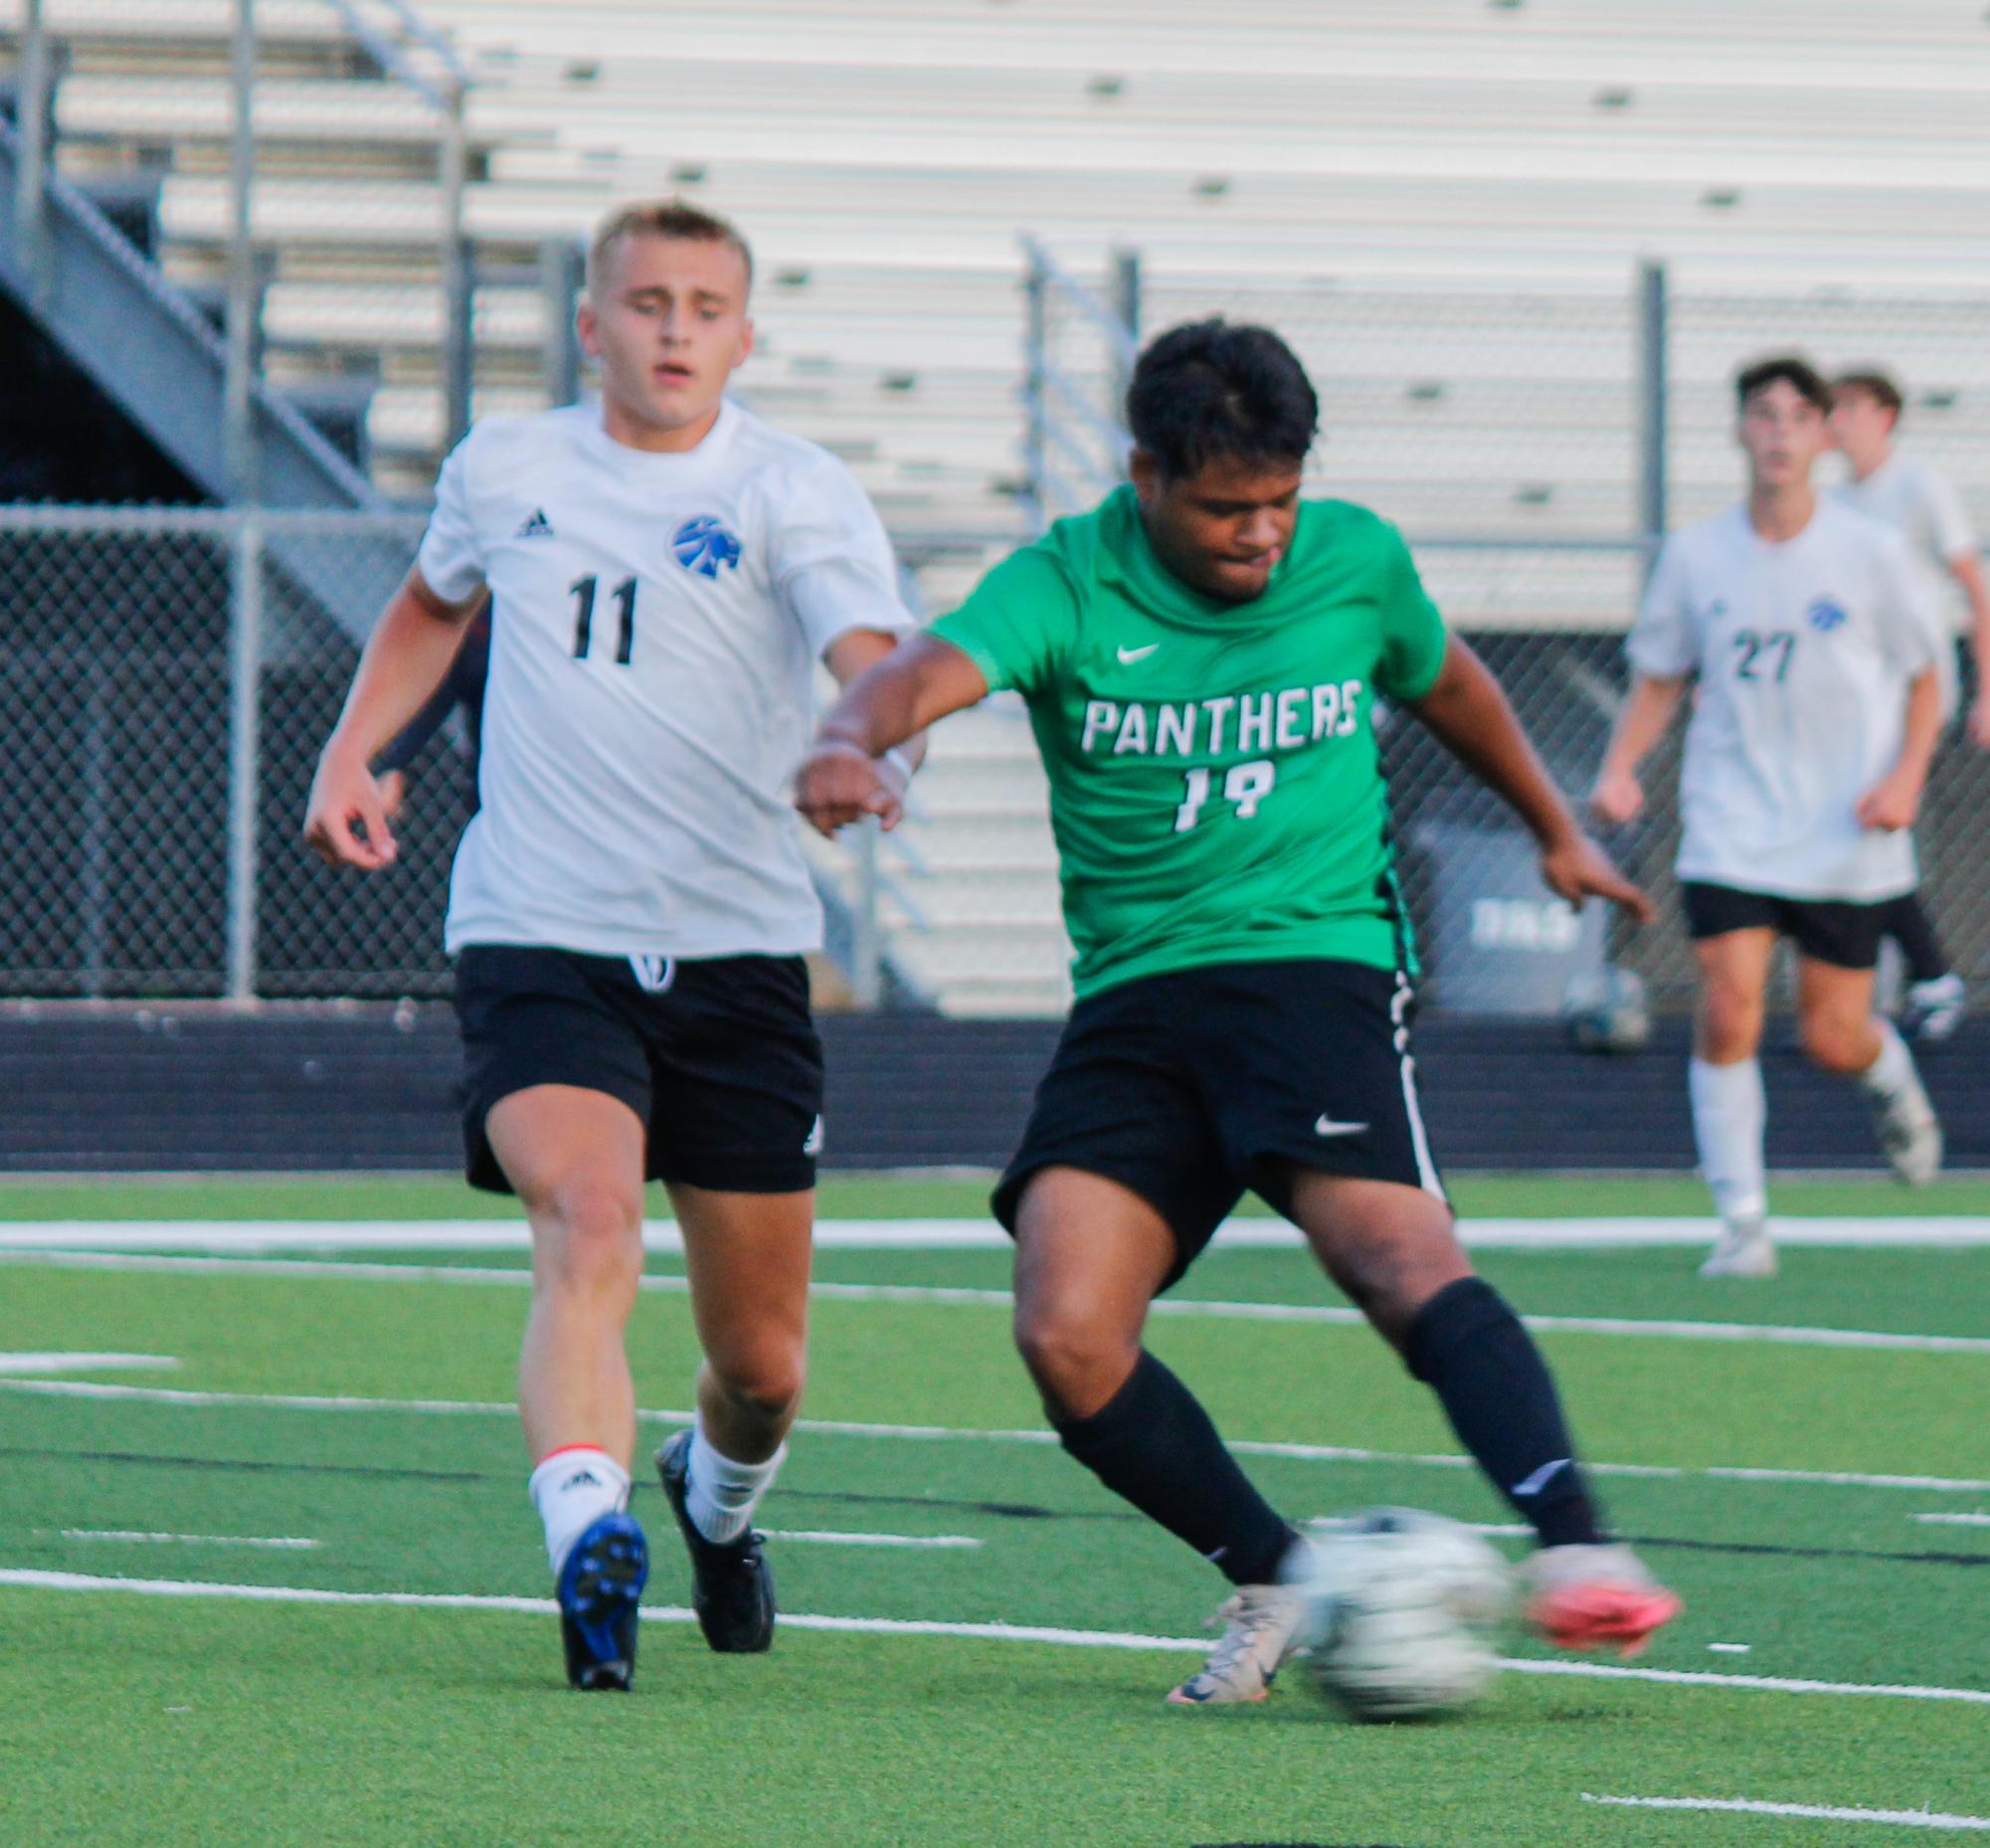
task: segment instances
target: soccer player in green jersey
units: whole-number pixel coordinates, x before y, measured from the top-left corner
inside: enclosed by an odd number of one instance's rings
[[[1128,397],[1133,482],[1007,559],[956,610],[859,676],[827,714],[798,777],[797,806],[823,832],[894,806],[882,752],[995,689],[1024,698],[1048,777],[1078,999],[993,1207],[1016,1240],[1015,1338],[1062,1443],[1109,1487],[1213,1562],[1235,1586],[1221,1643],[1173,1701],[1257,1701],[1290,1651],[1300,1613],[1298,1537],[1242,1474],[1195,1397],[1140,1341],[1151,1300],[1179,1277],[1248,1188],[1298,1224],[1330,1275],[1436,1393],[1465,1447],[1538,1532],[1529,1614],[1558,1644],[1638,1646],[1680,1606],[1599,1524],[1548,1371],[1522,1323],[1464,1256],[1418,1112],[1410,1038],[1414,970],[1389,848],[1372,709],[1379,696],[1403,706],[1517,811],[1540,844],[1542,879],[1571,904],[1601,896],[1643,921],[1649,904],[1584,835],[1535,754],[1497,683],[1465,643],[1447,635],[1397,530],[1363,507],[1299,497],[1318,405],[1302,366],[1270,330],[1212,320],[1173,329],[1140,356]]]

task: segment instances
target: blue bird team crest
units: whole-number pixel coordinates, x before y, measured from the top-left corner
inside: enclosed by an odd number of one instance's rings
[[[1819,598],[1810,605],[1806,613],[1808,622],[1818,632],[1828,634],[1843,625],[1847,620],[1847,614],[1841,605],[1829,598]]]
[[[743,553],[741,542],[715,515],[698,515],[687,519],[677,528],[672,540],[673,554],[682,567],[714,580],[722,568],[737,569]]]

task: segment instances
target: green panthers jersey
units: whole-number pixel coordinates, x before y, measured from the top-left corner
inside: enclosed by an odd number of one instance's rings
[[[1366,509],[1334,499],[1303,502],[1290,548],[1256,601],[1230,605],[1199,595],[1163,566],[1146,538],[1133,489],[1122,486],[1091,514],[1067,519],[990,572],[961,608],[933,624],[933,633],[966,651],[994,689],[1015,689],[1025,701],[1046,772],[1078,996],[1142,976],[1202,965],[1303,957],[1338,958],[1390,969],[1409,955],[1395,888],[1371,704],[1376,693],[1411,702],[1428,692],[1443,663],[1446,634],[1397,529]]]

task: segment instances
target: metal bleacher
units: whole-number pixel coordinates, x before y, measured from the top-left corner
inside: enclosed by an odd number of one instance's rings
[[[1200,0],[416,0],[470,73],[468,227],[487,277],[527,272],[545,238],[580,236],[617,199],[675,192],[737,217],[757,247],[761,348],[743,382],[760,409],[848,458],[895,531],[931,605],[942,605],[1024,526],[1017,399],[1024,320],[1018,231],[1037,234],[1079,276],[1099,276],[1114,245],[1142,253],[1149,328],[1218,305],[1277,319],[1308,357],[1326,404],[1321,479],[1382,506],[1414,533],[1502,542],[1630,536],[1636,523],[1635,265],[1663,259],[1673,278],[1672,514],[1694,518],[1732,490],[1725,380],[1743,352],[1796,340],[1830,363],[1887,357],[1915,383],[1914,434],[1990,522],[1990,22],[1971,0],[1235,0],[1215,18]],[[443,442],[436,122],[372,64],[324,0],[263,0],[257,230],[271,259],[265,327],[271,377],[300,389],[345,377],[366,383],[372,476],[390,495],[420,496]],[[1023,728],[993,712],[944,727],[923,786],[919,905],[936,928],[900,947],[947,1008],[965,1013],[1054,1010],[1065,996],[1040,785]],[[211,288],[225,259],[228,0],[46,0],[67,54],[58,113],[66,172],[155,171],[167,274]],[[1493,549],[1432,549],[1425,571],[1453,614],[1487,626],[1580,627],[1622,620],[1637,579],[1635,555]],[[545,297],[528,284],[492,279],[477,290],[476,411],[531,409],[544,401]]]

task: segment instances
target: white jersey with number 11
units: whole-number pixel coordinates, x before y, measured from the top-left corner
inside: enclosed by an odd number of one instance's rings
[[[479,780],[481,804],[457,849],[445,937],[452,953],[469,944],[533,945],[615,956],[702,957],[805,952],[820,944],[821,917],[784,789],[809,739],[814,665],[837,637],[853,629],[895,630],[904,624],[891,548],[873,507],[840,461],[728,401],[705,440],[681,455],[636,451],[608,437],[595,405],[478,423],[445,464],[418,569],[440,597],[459,603],[487,584],[494,607]]]

